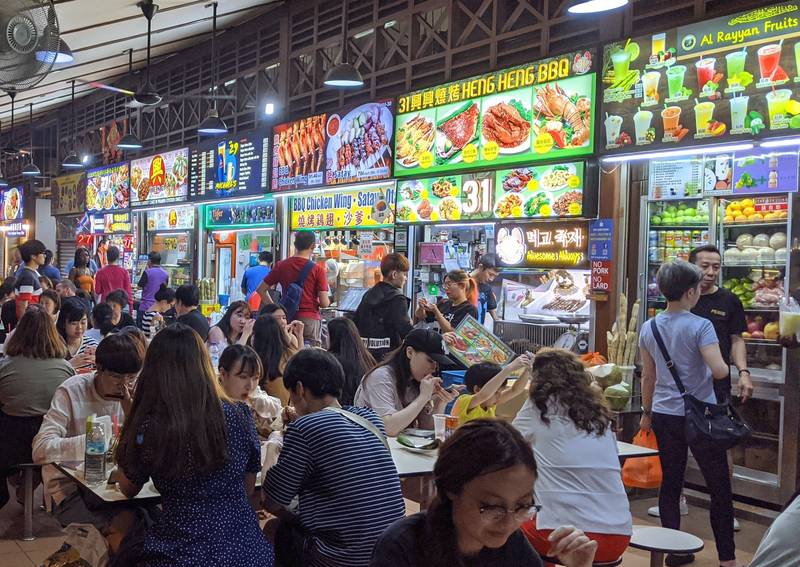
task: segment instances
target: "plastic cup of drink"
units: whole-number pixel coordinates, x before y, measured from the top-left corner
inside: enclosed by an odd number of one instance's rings
[[[666,71],[668,86],[668,93],[670,98],[680,96],[683,90],[686,67],[682,65],[674,65]]]
[[[446,422],[447,414],[433,414],[434,429],[435,439],[443,441],[446,437]]]
[[[446,438],[453,434],[459,425],[459,420],[457,416],[450,415],[446,415],[446,421],[445,419],[446,427]]]
[[[619,81],[627,76],[629,72],[630,60],[630,55],[627,51],[619,50],[611,54],[612,63],[615,75],[615,81]]]
[[[676,131],[678,127],[681,113],[681,108],[677,106],[670,106],[661,111],[662,120],[665,133],[672,133]]]
[[[762,79],[771,80],[776,71],[780,61],[781,49],[782,49],[780,44],[769,44],[758,49],[757,53],[761,77]]]
[[[666,52],[666,33],[661,33],[652,35],[651,48],[651,54],[657,56],[661,52]]]
[[[800,313],[796,312],[781,311],[779,317],[779,331],[782,336],[800,335]]]
[[[729,78],[737,75],[745,71],[746,56],[747,56],[746,52],[742,50],[738,50],[727,54],[726,59],[727,73]]]
[[[699,90],[702,90],[706,83],[707,83],[713,80],[716,60],[715,58],[705,58],[700,60],[695,63],[697,73],[698,85]]]
[[[644,76],[642,80],[643,84],[644,98],[644,103],[652,103],[657,102],[658,98],[657,94],[658,90],[658,86],[661,74],[655,71],[648,71]]]
[[[785,120],[785,107],[792,94],[791,89],[780,89],[771,91],[766,94],[770,127],[771,128],[782,125],[781,123]]]
[[[640,142],[646,142],[647,131],[650,127],[653,113],[649,111],[638,110],[634,115],[634,122],[636,139],[636,143],[640,145]]]
[[[731,123],[731,130],[743,130],[745,127],[745,119],[746,119],[749,96],[738,96],[730,99]]]
[[[712,119],[715,106],[716,105],[712,102],[705,101],[695,105],[694,109],[696,122],[696,133],[701,134],[706,132],[708,126]]]
[[[605,119],[606,135],[607,144],[615,144],[620,134],[621,126],[623,122],[623,118],[618,115],[610,115]]]

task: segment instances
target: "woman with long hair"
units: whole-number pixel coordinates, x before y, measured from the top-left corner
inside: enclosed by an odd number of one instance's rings
[[[467,315],[478,318],[477,306],[477,283],[463,270],[452,270],[446,274],[443,286],[447,299],[434,304],[421,297],[415,315],[416,322],[424,321],[431,323],[437,323],[441,333],[452,332]]]
[[[270,395],[279,398],[284,406],[288,405],[289,393],[283,383],[282,377],[286,364],[291,356],[300,350],[289,343],[288,334],[276,319],[269,315],[261,315],[256,319],[249,345],[257,352],[263,366],[263,375],[259,385]]]
[[[218,368],[220,381],[227,396],[233,400],[247,403],[253,411],[257,430],[260,436],[268,437],[272,430],[272,424],[281,414],[282,404],[279,398],[268,395],[259,385],[263,375],[263,366],[257,353],[249,346],[234,344],[225,348],[220,357]]]
[[[461,426],[440,448],[434,471],[437,494],[427,511],[397,521],[385,531],[374,550],[371,567],[392,567],[399,565],[418,567],[459,567],[467,565],[513,565],[541,567],[541,560],[519,529],[520,525],[535,514],[539,506],[532,493],[538,467],[529,445],[512,426],[501,420],[478,419]],[[570,567],[591,567],[597,544],[589,540],[580,530],[570,526],[560,528],[551,534],[549,555],[559,557],[561,564]]]
[[[94,280],[93,273],[90,266],[90,256],[88,250],[84,247],[78,247],[75,253],[73,266],[68,275],[68,279],[72,281],[78,289],[81,289],[93,296],[94,292]]]
[[[615,435],[611,427],[613,416],[602,395],[591,386],[591,377],[576,354],[561,349],[543,348],[535,356],[532,368],[532,379],[529,398],[512,423],[531,445],[539,467],[535,491],[536,502],[542,505],[542,512],[521,527],[538,553],[548,554],[550,533],[559,526],[569,523],[584,531],[589,538],[599,543],[595,561],[610,562],[619,559],[627,548],[632,530],[629,503],[622,481]]]
[[[174,308],[175,300],[175,291],[168,287],[166,283],[162,283],[160,287],[155,293],[153,297],[154,301],[146,310],[142,316],[141,321],[141,329],[149,339],[153,337],[155,328],[161,328],[166,323],[165,319],[167,312]]]
[[[293,348],[299,349],[304,346],[304,339],[303,335],[304,329],[304,324],[299,319],[288,323],[288,318],[285,309],[280,304],[270,303],[260,308],[259,312],[259,316],[264,315],[269,315],[278,321],[282,329],[286,332],[288,341]]]
[[[376,361],[364,344],[356,327],[352,320],[342,317],[331,320],[327,325],[330,344],[328,351],[336,357],[342,365],[345,373],[345,383],[340,400],[341,405],[352,405],[355,393],[364,375],[376,365]]]
[[[189,326],[177,324],[160,331],[151,341],[137,382],[130,413],[126,417],[116,456],[121,475],[119,487],[131,499],[150,478],[162,497],[163,515],[147,532],[139,565],[154,566],[190,566],[201,565],[272,566],[274,561],[274,552],[261,533],[256,514],[248,501],[255,489],[255,477],[260,468],[260,447],[250,412],[246,405],[230,400],[223,391],[202,341]]]
[[[66,298],[63,303],[57,320],[56,327],[68,350],[67,359],[78,374],[88,373],[95,369],[95,359],[94,354],[99,342],[86,334],[88,326],[88,309],[85,303],[77,298]]]
[[[433,414],[443,412],[447,404],[457,397],[457,393],[446,390],[441,386],[441,378],[435,377],[439,364],[451,364],[450,359],[445,356],[441,336],[433,330],[415,329],[408,333],[400,347],[387,354],[383,361],[364,376],[355,394],[354,405],[361,407],[368,407],[377,413],[383,420],[387,435],[394,436],[413,424],[424,429],[433,429]]]
[[[246,301],[234,301],[228,307],[221,320],[213,327],[209,331],[207,342],[208,345],[217,344],[227,346],[235,344],[246,345],[252,333],[254,323],[254,319],[252,319],[250,307]]]
[[[0,444],[0,508],[4,507],[9,497],[6,479],[17,472],[15,467],[19,464],[32,462],[31,444],[49,408],[56,389],[75,372],[65,359],[67,350],[51,317],[42,306],[34,304],[28,306],[13,333],[5,345],[5,358],[0,364],[0,429],[3,433],[3,440]]]

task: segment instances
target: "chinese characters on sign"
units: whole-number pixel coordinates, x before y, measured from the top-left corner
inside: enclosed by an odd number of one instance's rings
[[[51,215],[59,215],[78,214],[84,212],[86,203],[86,172],[77,173],[55,177],[51,180]]]
[[[188,178],[189,174],[188,147],[131,161],[131,203],[133,207],[139,206],[186,201],[188,194]]]
[[[393,185],[380,185],[374,187],[356,190],[308,195],[299,195],[291,198],[291,230],[322,230],[336,228],[379,228],[394,225],[395,190]]]

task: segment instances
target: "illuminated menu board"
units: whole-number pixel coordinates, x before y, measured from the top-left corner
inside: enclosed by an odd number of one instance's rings
[[[86,209],[90,213],[126,209],[130,206],[129,162],[116,164],[87,170]]]
[[[395,177],[416,176],[483,167],[494,167],[587,155],[593,152],[595,93],[595,51],[590,50],[547,59],[410,93],[399,98],[395,131]]]
[[[517,224],[498,227],[496,235],[496,252],[501,265],[507,267],[544,268],[579,268],[584,269],[589,267],[588,244],[589,244],[588,221],[565,221],[565,222]]]
[[[648,35],[631,38],[605,46],[602,69],[601,146],[605,153],[625,153],[750,138],[789,134],[800,127],[800,98],[795,90],[800,80],[800,14],[796,3],[784,2],[778,4]]]
[[[131,164],[131,207],[180,202],[186,200],[188,195],[188,147],[133,160]]]
[[[0,220],[5,221],[14,221],[24,219],[23,198],[23,187],[9,187],[0,191],[0,203],[2,206],[0,213]]]
[[[191,200],[208,200],[262,194],[266,192],[268,187],[269,137],[259,132],[249,132],[238,135],[222,137],[203,142],[190,149],[189,160],[190,177],[189,194]]]

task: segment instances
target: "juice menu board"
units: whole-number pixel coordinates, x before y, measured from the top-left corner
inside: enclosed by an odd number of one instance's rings
[[[343,114],[321,114],[278,125],[273,128],[273,142],[275,149],[273,156],[272,187],[273,192],[384,179],[391,177],[391,153],[394,123],[393,103],[390,99],[361,105]]]
[[[298,195],[290,198],[291,210],[291,222],[290,226],[292,230],[318,230],[346,228],[351,229],[364,228],[369,229],[393,226],[394,218],[395,189],[393,184],[352,190],[346,190],[334,193],[316,193],[312,195]]]
[[[583,212],[583,193],[585,173],[585,164],[580,162],[540,166],[531,166],[472,174],[452,175],[417,180],[401,181],[398,187],[398,200],[397,219],[399,223],[429,222],[462,220],[552,218],[581,216]]]
[[[794,192],[798,191],[798,151],[779,151],[766,153],[762,150],[755,150],[747,152],[737,152],[734,157],[733,164],[733,193],[757,194]]]
[[[22,194],[22,188],[12,187],[8,187],[0,192],[0,202],[2,205],[2,209],[0,213],[0,220],[5,221],[14,221],[24,219],[23,201]]]
[[[188,148],[182,148],[131,161],[131,207],[179,202],[188,199],[188,179],[189,175]]]
[[[488,167],[591,154],[593,150],[593,116],[595,104],[594,50],[547,59],[407,94],[399,98],[396,125],[395,164],[394,173],[396,177],[454,171],[469,168]]]
[[[546,268],[589,268],[588,245],[588,222],[582,221],[562,221],[564,222],[519,224],[498,227],[496,235],[496,252],[501,265],[507,267]]]
[[[765,136],[800,128],[800,98],[795,91],[795,85],[800,82],[800,11],[795,3],[782,3],[642,37],[632,38],[605,46],[602,73],[602,147],[606,154],[697,143],[720,142],[739,137]]]
[[[206,200],[218,198],[258,195],[264,193],[268,186],[268,173],[269,137],[257,132],[250,132],[229,137],[219,138],[198,144],[190,150],[189,159],[190,179],[189,192],[191,200]]]
[[[87,170],[86,209],[89,213],[124,209],[128,208],[130,203],[129,186],[129,162],[116,164]]]

